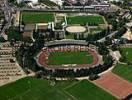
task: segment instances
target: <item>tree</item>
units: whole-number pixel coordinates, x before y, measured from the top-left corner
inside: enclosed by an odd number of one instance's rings
[[[81,34],[81,38],[83,41],[84,37],[84,33]]]
[[[112,29],[113,31],[117,30],[117,24],[118,24],[116,20],[112,20]]]
[[[116,44],[112,44],[111,49],[114,51],[121,49],[118,47],[120,46]]]
[[[60,38],[59,33],[56,34],[56,39],[59,40]]]
[[[109,35],[111,31],[109,25],[107,28],[107,35]]]
[[[43,34],[39,34],[39,36],[34,43],[35,48],[38,50],[39,48],[39,50],[43,47],[45,42],[44,37],[44,35]]]
[[[98,46],[98,50],[99,54],[103,55],[107,55],[109,52],[106,46],[105,47],[105,43],[99,43]]]
[[[123,27],[119,29],[117,33],[112,37],[116,38],[120,38],[127,30],[126,27]]]
[[[105,37],[105,44],[107,45],[111,45],[112,43],[112,39],[109,37]]]
[[[77,40],[77,34],[74,33],[74,39]]]
[[[132,33],[132,27],[130,27],[131,35]]]
[[[113,60],[112,56],[108,55],[105,55],[103,56],[104,66],[108,66],[112,65],[113,61]]]
[[[91,80],[92,81],[97,79],[98,78],[100,77],[96,74],[92,73],[89,75],[89,80]]]

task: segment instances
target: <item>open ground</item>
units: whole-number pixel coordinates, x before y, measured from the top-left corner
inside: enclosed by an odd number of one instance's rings
[[[118,99],[122,99],[129,95],[131,92],[132,94],[132,83],[129,82],[123,79],[116,75],[111,72],[109,72],[103,75],[98,79],[94,81],[96,85],[100,86],[102,88],[118,98]]]

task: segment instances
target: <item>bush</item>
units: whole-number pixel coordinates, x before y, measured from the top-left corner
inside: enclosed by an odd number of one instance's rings
[[[93,72],[90,76],[89,74],[89,80],[93,81],[94,80],[98,79],[99,78],[98,74],[93,74]]]
[[[6,40],[2,37],[0,37],[0,42],[5,42]]]

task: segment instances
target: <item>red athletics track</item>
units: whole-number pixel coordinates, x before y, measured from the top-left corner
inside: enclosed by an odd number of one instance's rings
[[[129,82],[123,79],[116,75],[111,72],[109,72],[103,75],[98,79],[94,81],[95,84],[99,86],[105,90],[109,92],[113,95],[119,99],[125,98],[127,96],[132,93],[132,83]]]
[[[55,50],[54,48],[52,48],[48,50],[44,50],[42,49],[42,51],[40,52],[40,54],[38,55],[38,58],[37,61],[39,65],[41,65],[41,66],[45,66],[45,67],[48,66],[50,68],[50,66],[54,68],[56,68],[55,65],[52,65],[52,66],[51,65],[47,65],[46,62],[48,58],[48,52],[62,51],[62,52],[68,51],[69,48],[66,48],[62,50]],[[88,51],[91,55],[93,55],[93,62],[91,64],[82,64],[82,67],[88,67],[89,66],[90,67],[90,66],[96,65],[98,63],[98,57],[97,54],[95,53],[95,51],[92,50],[89,48],[86,51]],[[73,48],[70,48],[70,51],[74,51],[74,49]],[[75,66],[78,67],[78,65]],[[79,66],[80,67],[80,65]],[[54,66],[54,67],[53,67]],[[62,67],[61,67],[62,68]]]

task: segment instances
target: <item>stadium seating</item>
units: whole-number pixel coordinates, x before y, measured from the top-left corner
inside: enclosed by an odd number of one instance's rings
[[[98,56],[97,52],[93,49],[89,48],[88,46],[80,45],[57,45],[59,46],[54,46],[45,48],[44,47],[40,53],[39,53],[37,61],[38,65],[47,67],[48,68],[59,68],[59,66],[57,65],[47,65],[47,62],[46,64],[48,57],[49,53],[52,52],[59,52],[57,51],[62,52],[70,51],[68,52],[75,51],[88,51],[92,56],[93,54],[93,63],[91,64],[82,64],[81,67],[93,67],[98,64]],[[81,66],[80,65],[76,65],[77,68]],[[60,68],[62,68],[61,66]]]

